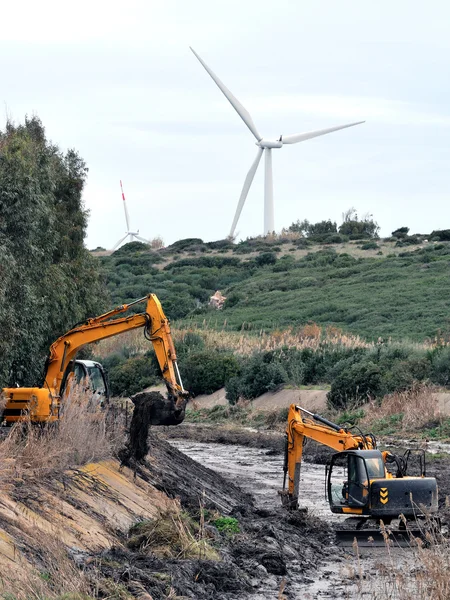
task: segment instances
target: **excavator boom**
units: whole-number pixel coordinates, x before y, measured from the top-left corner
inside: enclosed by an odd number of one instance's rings
[[[177,364],[177,357],[171,334],[169,322],[156,295],[151,294],[129,304],[125,304],[76,326],[52,343],[47,361],[43,388],[7,388],[2,390],[8,401],[3,415],[7,423],[19,420],[23,412],[29,410],[31,419],[39,422],[57,420],[59,416],[59,405],[63,392],[62,387],[67,378],[67,369],[72,365],[79,350],[86,345],[95,342],[139,328],[143,328],[144,334],[152,344],[169,394],[169,400],[174,402],[174,409],[178,414],[177,423],[181,422],[180,413],[184,414],[184,408],[189,394],[184,390]],[[146,312],[120,317],[132,306],[146,301]]]

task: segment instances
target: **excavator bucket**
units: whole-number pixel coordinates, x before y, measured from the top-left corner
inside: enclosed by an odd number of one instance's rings
[[[148,441],[149,426],[176,425],[182,422],[184,418],[187,398],[178,398],[176,401],[173,396],[165,397],[158,392],[143,392],[135,395],[131,398],[134,404],[134,409],[129,431],[129,438],[126,447],[119,453],[123,464],[129,464],[131,459],[132,462],[139,462],[143,461],[149,452]]]
[[[176,399],[172,396],[165,397],[158,392],[142,392],[135,395],[131,398],[134,404],[134,413],[139,419],[139,423],[147,423],[154,426],[173,425],[178,425],[184,420],[187,398],[180,398]]]

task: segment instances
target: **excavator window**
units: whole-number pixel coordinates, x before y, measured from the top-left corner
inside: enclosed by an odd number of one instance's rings
[[[365,461],[367,469],[368,474],[370,479],[385,478],[385,469],[382,457],[378,458],[374,458],[366,458]]]
[[[72,375],[75,382],[92,391],[94,400],[97,399],[101,405],[109,400],[109,393],[104,372],[101,366],[93,361],[80,361],[70,361],[66,369],[61,386],[61,395],[64,395]]]
[[[353,454],[348,454],[348,472],[347,495],[347,501],[349,506],[357,507],[367,505],[368,497],[369,476],[367,469],[366,461],[361,457]]]
[[[90,382],[93,392],[99,395],[106,395],[106,389],[105,382],[103,374],[98,365],[97,365],[87,367]]]
[[[86,376],[87,374],[83,364],[75,363],[74,367],[72,361],[69,368],[69,372],[73,365],[73,372],[77,384],[80,384]]]
[[[328,482],[327,486],[328,492],[328,499],[331,506],[340,507],[363,507],[368,503],[369,497],[369,476],[366,461],[362,457],[351,453],[343,452],[333,456],[328,473]]]

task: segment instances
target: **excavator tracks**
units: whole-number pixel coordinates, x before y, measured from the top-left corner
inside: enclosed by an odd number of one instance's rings
[[[352,546],[356,543],[360,547],[379,547],[388,545],[396,547],[413,547],[419,544],[426,544],[432,541],[438,541],[442,536],[441,523],[439,518],[434,517],[407,522],[405,525],[400,519],[400,526],[379,525],[367,526],[367,520],[363,527],[362,525],[346,529],[339,528],[335,530],[336,538],[336,545],[346,547]]]

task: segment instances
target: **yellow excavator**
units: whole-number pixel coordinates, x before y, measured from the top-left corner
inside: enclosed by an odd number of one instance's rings
[[[85,345],[95,342],[139,328],[143,329],[145,337],[152,343],[168,392],[165,404],[160,410],[160,414],[152,417],[152,425],[176,425],[183,421],[189,393],[184,389],[177,364],[177,358],[171,334],[169,322],[156,295],[150,294],[145,297],[116,308],[76,326],[58,339],[51,346],[44,373],[44,383],[42,387],[4,388],[3,392],[6,402],[1,422],[7,426],[28,417],[33,423],[50,423],[58,420],[64,398],[70,387],[71,379],[86,376],[90,380],[93,391],[105,395],[107,391],[106,378],[100,364],[93,361],[76,361],[76,354]],[[130,307],[146,301],[145,312],[121,317]]]
[[[403,515],[406,520],[414,520],[425,514],[434,515],[438,510],[438,491],[436,479],[432,477],[426,477],[425,451],[418,451],[418,460],[419,474],[411,477],[407,473],[409,460],[414,452],[408,449],[403,456],[398,456],[386,451],[378,450],[375,435],[365,434],[355,428],[346,428],[292,403],[289,409],[286,433],[286,445],[284,467],[284,489],[280,491],[283,507],[297,510],[300,490],[300,475],[304,442],[310,439],[336,450],[326,468],[325,477],[326,498],[333,513],[359,517],[359,528],[369,517],[387,524]]]

